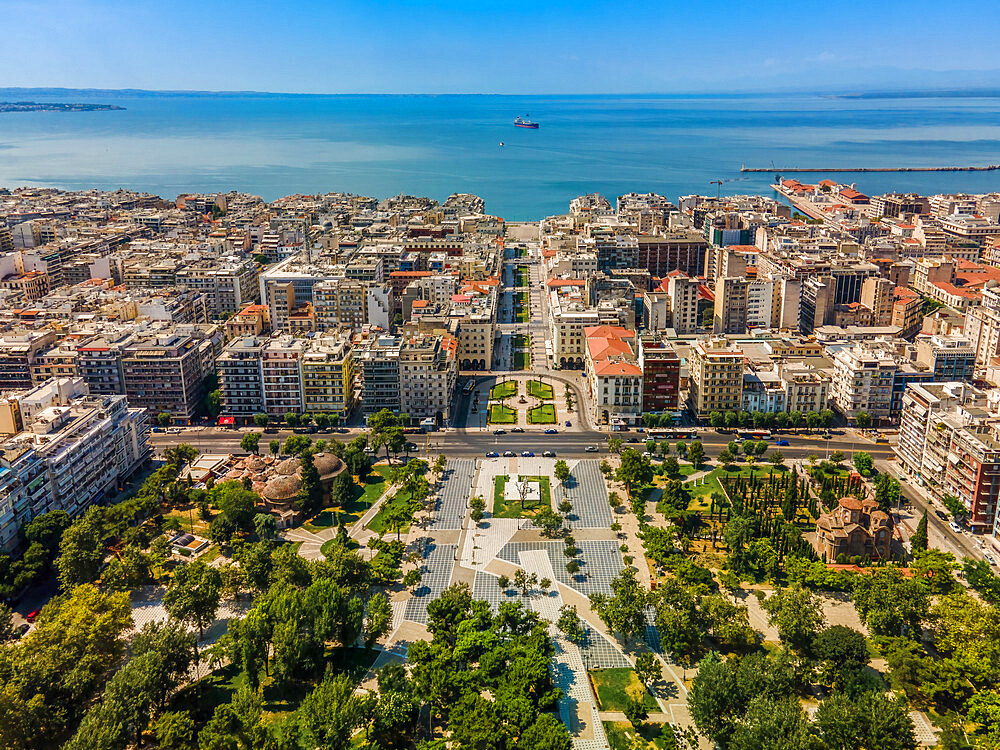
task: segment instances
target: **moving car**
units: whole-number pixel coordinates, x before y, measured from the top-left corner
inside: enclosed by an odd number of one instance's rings
[[[571,420],[566,420],[565,422],[565,426],[567,427],[571,427],[572,425],[572,424]]]
[[[545,457],[555,457],[555,452],[550,450],[545,450],[542,455]]]
[[[520,427],[514,427],[509,431],[512,433],[523,433],[524,429]]]
[[[25,618],[28,623],[34,623],[37,617],[40,613],[40,610],[32,610]]]
[[[515,457],[516,454],[511,450],[505,450],[503,454],[504,457]]]
[[[488,458],[492,458],[499,457],[499,453],[495,451],[489,451],[484,455]]]
[[[591,453],[596,452],[599,450],[597,446],[590,445],[585,448],[585,452]]]
[[[788,446],[789,442],[785,439],[778,439],[774,442],[776,446]]]
[[[996,565],[995,560],[991,554],[987,553],[985,554],[984,555],[984,559],[987,563],[991,565]]]
[[[493,434],[496,435],[502,435],[506,434],[506,430],[501,428],[499,429],[494,430]]]
[[[961,533],[962,529],[956,522],[952,521],[949,524],[949,528],[956,533]]]
[[[549,428],[544,430],[544,434],[557,434],[558,430],[554,428]]]

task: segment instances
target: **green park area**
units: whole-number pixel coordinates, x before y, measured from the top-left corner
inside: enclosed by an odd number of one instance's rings
[[[553,404],[543,404],[528,410],[528,420],[529,424],[554,424],[556,421],[556,412]]]
[[[393,497],[384,502],[367,526],[372,531],[378,534],[389,532],[396,533],[397,528],[390,523],[390,519],[403,510],[411,506],[411,497],[405,490],[398,490]],[[400,525],[398,531],[405,534],[408,530],[410,524],[408,522]]]
[[[490,389],[490,400],[502,400],[517,395],[518,391],[518,384],[516,380],[510,380],[497,383]]]
[[[659,711],[659,705],[655,699],[640,681],[635,671],[631,668],[613,668],[609,669],[592,670],[588,673],[597,696],[600,710],[605,711],[620,711],[624,710],[627,700],[642,700],[643,706],[649,711]]]
[[[539,486],[539,500],[526,499],[523,504],[519,496],[508,500],[505,496],[505,488],[510,477],[506,475],[495,476],[494,485],[494,498],[492,516],[499,518],[517,518],[534,517],[542,507],[551,507],[551,494],[549,478],[545,476],[520,476],[516,477],[516,482],[537,482]]]
[[[516,279],[516,287],[527,287],[529,283],[529,270],[525,267],[522,266],[517,268]]]
[[[490,424],[517,424],[517,410],[500,403],[489,404],[489,410],[488,415]]]
[[[514,309],[515,322],[528,322],[530,311],[530,300],[528,291],[522,291],[515,296]]]
[[[355,482],[353,489],[353,498],[350,503],[341,508],[330,508],[322,511],[311,519],[302,524],[305,529],[312,532],[316,532],[326,528],[338,526],[342,518],[345,526],[350,526],[355,522],[373,505],[386,489],[386,481],[393,468],[386,464],[374,466],[371,473],[367,476],[361,484]]]
[[[530,368],[531,364],[531,354],[527,351],[514,351],[512,358],[512,365],[514,370],[526,370]]]
[[[554,398],[554,390],[553,386],[538,380],[527,380],[527,392],[529,395],[542,400],[550,400]]]

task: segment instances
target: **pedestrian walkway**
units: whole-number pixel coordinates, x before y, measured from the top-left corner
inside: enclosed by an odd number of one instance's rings
[[[460,557],[460,565],[481,571],[496,557],[519,529],[522,519],[492,518],[483,520],[481,527],[473,526],[465,536]]]
[[[447,464],[441,486],[436,499],[431,526],[432,530],[460,530],[468,508],[475,469],[475,459],[450,459]]]

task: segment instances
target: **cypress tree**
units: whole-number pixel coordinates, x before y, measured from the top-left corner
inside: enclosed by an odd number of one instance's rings
[[[928,518],[926,509],[919,522],[916,530],[910,540],[911,544],[911,553],[915,553],[918,550],[926,550],[928,547],[928,534],[927,532]]]

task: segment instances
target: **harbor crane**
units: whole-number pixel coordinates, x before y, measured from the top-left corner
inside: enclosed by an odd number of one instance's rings
[[[742,181],[748,178],[742,177],[740,178],[735,178],[715,180],[709,182],[709,184],[717,185],[717,200],[721,200],[721,189],[722,185],[731,182]]]

